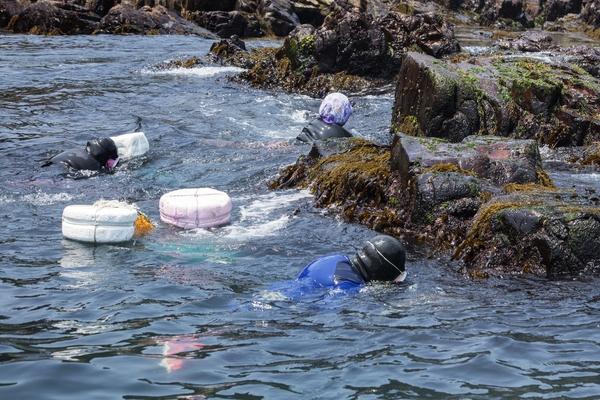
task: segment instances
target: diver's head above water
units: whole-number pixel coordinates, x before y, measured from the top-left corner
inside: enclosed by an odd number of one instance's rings
[[[353,267],[360,272],[365,281],[388,281],[401,282],[406,278],[405,261],[405,250],[402,244],[396,239],[390,236],[384,235],[378,235],[366,241],[364,247],[360,250],[350,259]]]
[[[319,113],[320,116],[323,121],[329,124],[336,124],[343,126],[352,114],[353,110],[348,98],[343,93],[331,93],[324,98],[320,106]]]
[[[86,151],[99,162],[101,166],[107,169],[113,168],[117,163],[119,158],[116,144],[111,138],[107,137],[102,137],[104,138],[99,138],[88,141],[86,147]]]

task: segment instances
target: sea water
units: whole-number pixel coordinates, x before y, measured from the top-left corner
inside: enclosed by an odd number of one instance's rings
[[[317,113],[320,100],[301,95],[255,89],[228,79],[240,70],[212,64],[189,69],[160,67],[174,61],[207,54],[212,41],[184,36],[95,36],[55,37],[2,35],[0,41],[0,376],[1,399],[189,399],[212,398],[249,399],[345,399],[451,398],[472,399],[529,398],[598,398],[600,391],[600,293],[595,276],[560,283],[528,276],[469,280],[448,257],[434,256],[424,244],[406,243],[408,278],[403,286],[374,284],[353,295],[324,291],[302,301],[292,301],[268,290],[275,283],[292,280],[311,259],[329,253],[353,254],[375,232],[341,220],[333,213],[313,207],[309,190],[268,190],[267,185],[286,167],[310,150],[294,138]],[[61,230],[61,211],[70,204],[91,204],[100,199],[134,202],[155,224],[153,232],[122,244],[87,244],[64,239]],[[39,166],[44,160],[97,136],[113,136],[143,130],[150,143],[149,153],[118,165],[116,173],[71,180]],[[160,222],[158,201],[167,191],[208,186],[228,193],[233,203],[231,224],[217,228],[184,230]],[[351,97],[355,113],[346,126],[366,139],[388,144],[393,94]],[[598,188],[598,174],[580,176],[581,185]],[[248,42],[248,46],[277,46],[277,42]]]

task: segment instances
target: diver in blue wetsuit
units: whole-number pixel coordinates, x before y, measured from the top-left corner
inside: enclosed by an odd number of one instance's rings
[[[395,238],[385,235],[379,235],[366,241],[364,247],[351,258],[339,254],[329,255],[319,258],[309,264],[301,271],[296,280],[317,287],[328,287],[342,290],[357,288],[370,281],[388,281],[401,282],[406,278],[405,261],[405,251],[403,245]]]
[[[303,268],[295,280],[280,282],[270,286],[268,290],[263,294],[270,298],[282,296],[287,299],[308,301],[319,300],[332,293],[318,289],[332,289],[337,293],[349,293],[358,292],[369,281],[384,281],[401,282],[405,280],[407,274],[405,267],[405,251],[403,245],[395,238],[385,235],[378,235],[366,241],[364,247],[351,257],[339,254],[326,255],[315,260]]]
[[[71,171],[87,170],[98,171],[104,170],[109,171],[117,164],[119,158],[116,143],[110,138],[104,137],[88,141],[85,149],[74,148],[63,152],[55,156],[43,164],[42,167],[46,167],[52,165],[61,165],[66,167]]]
[[[321,104],[319,111],[319,117],[308,124],[296,138],[301,141],[311,143],[317,140],[322,140],[330,138],[354,137],[351,133],[346,130],[343,126],[352,114],[353,110],[347,97],[340,93],[332,93],[325,97]]]

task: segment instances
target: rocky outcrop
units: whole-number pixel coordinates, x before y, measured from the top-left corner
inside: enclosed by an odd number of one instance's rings
[[[0,5],[0,27],[16,33],[59,34],[89,34],[99,29],[103,32],[120,33],[138,33],[191,34],[209,36],[204,29],[210,30],[225,38],[234,35],[245,37],[259,37],[267,35],[284,37],[300,23],[294,11],[294,4],[288,0],[229,1],[191,0],[72,0],[67,1],[47,0],[31,3],[19,3],[15,0],[1,0]]]
[[[7,30],[17,33],[26,33],[50,35],[62,35],[91,34],[96,28],[100,19],[98,16],[79,6],[72,4],[45,0],[41,0],[35,3],[21,9],[18,14],[13,16],[7,26]]]
[[[453,35],[453,31],[438,14],[427,14],[415,16],[392,12],[383,17],[375,18],[365,13],[336,9],[335,13],[327,17],[323,25],[317,29],[310,25],[302,25],[294,29],[275,53],[249,71],[239,75],[239,79],[266,88],[281,87],[289,91],[298,91],[316,96],[320,96],[332,89],[354,92],[389,85],[398,72],[407,48],[412,47],[421,49],[425,53],[438,57],[457,52],[461,49]]]
[[[581,13],[581,19],[595,29],[598,30],[600,29],[600,0],[588,0],[585,5]]]
[[[182,17],[225,38],[233,34],[243,37],[286,36],[297,26],[305,24],[318,28],[325,22],[326,17],[339,12],[360,12],[379,18],[385,17],[389,11],[400,12],[413,16],[439,12],[455,24],[492,26],[496,29],[512,30],[516,27],[525,28],[539,27],[555,31],[584,31],[593,37],[600,37],[600,20],[598,16],[598,0],[501,0],[483,1],[461,0],[440,0],[424,2],[397,0],[231,0],[224,1],[206,0],[67,0],[57,2],[57,7],[66,10],[79,7],[83,13],[78,12],[70,17],[84,20],[102,18],[115,6],[126,5],[138,10],[144,7],[162,6]],[[1,0],[0,5],[0,29],[6,27],[12,18],[36,2],[24,0]],[[87,32],[81,27],[86,21],[71,21],[70,26],[55,28],[38,22],[39,32],[53,32],[57,34],[66,30],[74,32]],[[55,15],[61,20],[66,18],[55,11]]]
[[[0,29],[6,28],[13,16],[17,15],[23,11],[26,6],[16,1],[10,0],[0,0]]]
[[[202,28],[183,19],[173,12],[168,10],[162,6],[157,6],[153,8],[145,6],[138,10],[127,5],[121,4],[110,9],[109,13],[101,20],[98,26],[98,33],[121,34],[190,34],[202,36],[209,38],[215,38],[213,34]]]
[[[259,0],[257,1],[239,1],[230,6],[194,7],[190,8],[186,7],[184,14],[188,20],[215,33],[222,38],[227,38],[233,35],[244,38],[249,37],[277,36],[282,37],[287,36],[300,22],[295,12],[293,3],[287,0],[279,0],[273,1]]]
[[[594,72],[589,60],[597,56],[595,52],[579,56],[575,49],[562,51],[563,57],[538,55],[529,57],[508,55],[483,56],[475,58],[458,57],[452,60],[439,60],[423,54],[409,53],[404,59],[397,83],[391,130],[418,136],[438,137],[453,142],[459,142],[470,135],[494,135],[522,139],[533,139],[552,147],[588,145],[600,139],[600,81],[585,71],[584,67]],[[569,63],[565,61],[568,54]]]
[[[309,153],[284,170],[270,188],[308,187],[314,195],[315,206],[328,208],[348,221],[361,223],[377,231],[421,241],[434,253],[450,255],[461,263],[464,271],[474,277],[513,274],[533,274],[553,279],[568,279],[578,277],[600,262],[600,209],[591,200],[576,196],[571,189],[556,188],[544,170],[536,140],[518,140],[496,137],[471,136],[458,143],[431,138],[417,138],[398,133],[391,148],[356,139],[316,142]]]
[[[296,14],[301,24],[310,24],[316,27],[320,26],[323,22],[328,13],[333,0],[295,0],[293,2]]]
[[[545,4],[544,11],[544,16],[546,21],[554,21],[569,14],[579,14],[582,10],[582,0],[550,0]]]
[[[212,38],[217,37],[207,30],[185,20],[173,12],[160,5],[152,8],[148,6],[136,9],[126,4],[121,4],[111,8],[109,12],[102,18],[97,14],[81,6],[61,1],[41,0],[22,8],[14,7],[10,10],[19,12],[11,17],[6,29],[14,33],[25,33],[49,35],[67,35],[101,33],[122,34],[189,34]]]
[[[294,5],[288,0],[259,0],[258,3],[257,11],[265,22],[270,25],[272,31],[276,36],[283,37],[288,35],[296,26],[300,25],[300,21],[295,13]]]
[[[528,31],[516,38],[501,39],[497,41],[495,45],[500,49],[505,50],[514,50],[520,52],[542,52],[560,50],[560,47],[553,37],[547,34],[537,31]]]
[[[157,6],[162,6],[178,14],[179,15],[183,9],[182,0],[80,0],[81,4],[103,18],[107,14],[111,8],[120,4],[126,5],[136,9],[140,9],[143,7],[147,6],[151,8]],[[72,1],[77,2],[78,0],[74,0]]]
[[[187,15],[187,19],[196,24],[210,31],[215,33],[222,38],[228,38],[233,35],[240,37],[262,37],[268,34],[261,25],[261,21],[255,16],[251,15],[247,15],[239,11],[210,11],[208,12],[196,12]]]

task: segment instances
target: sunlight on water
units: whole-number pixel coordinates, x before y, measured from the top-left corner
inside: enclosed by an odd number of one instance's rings
[[[46,193],[41,192],[33,194],[29,194],[22,196],[22,201],[35,205],[40,206],[44,206],[70,202],[80,196],[69,193],[48,194]]]

